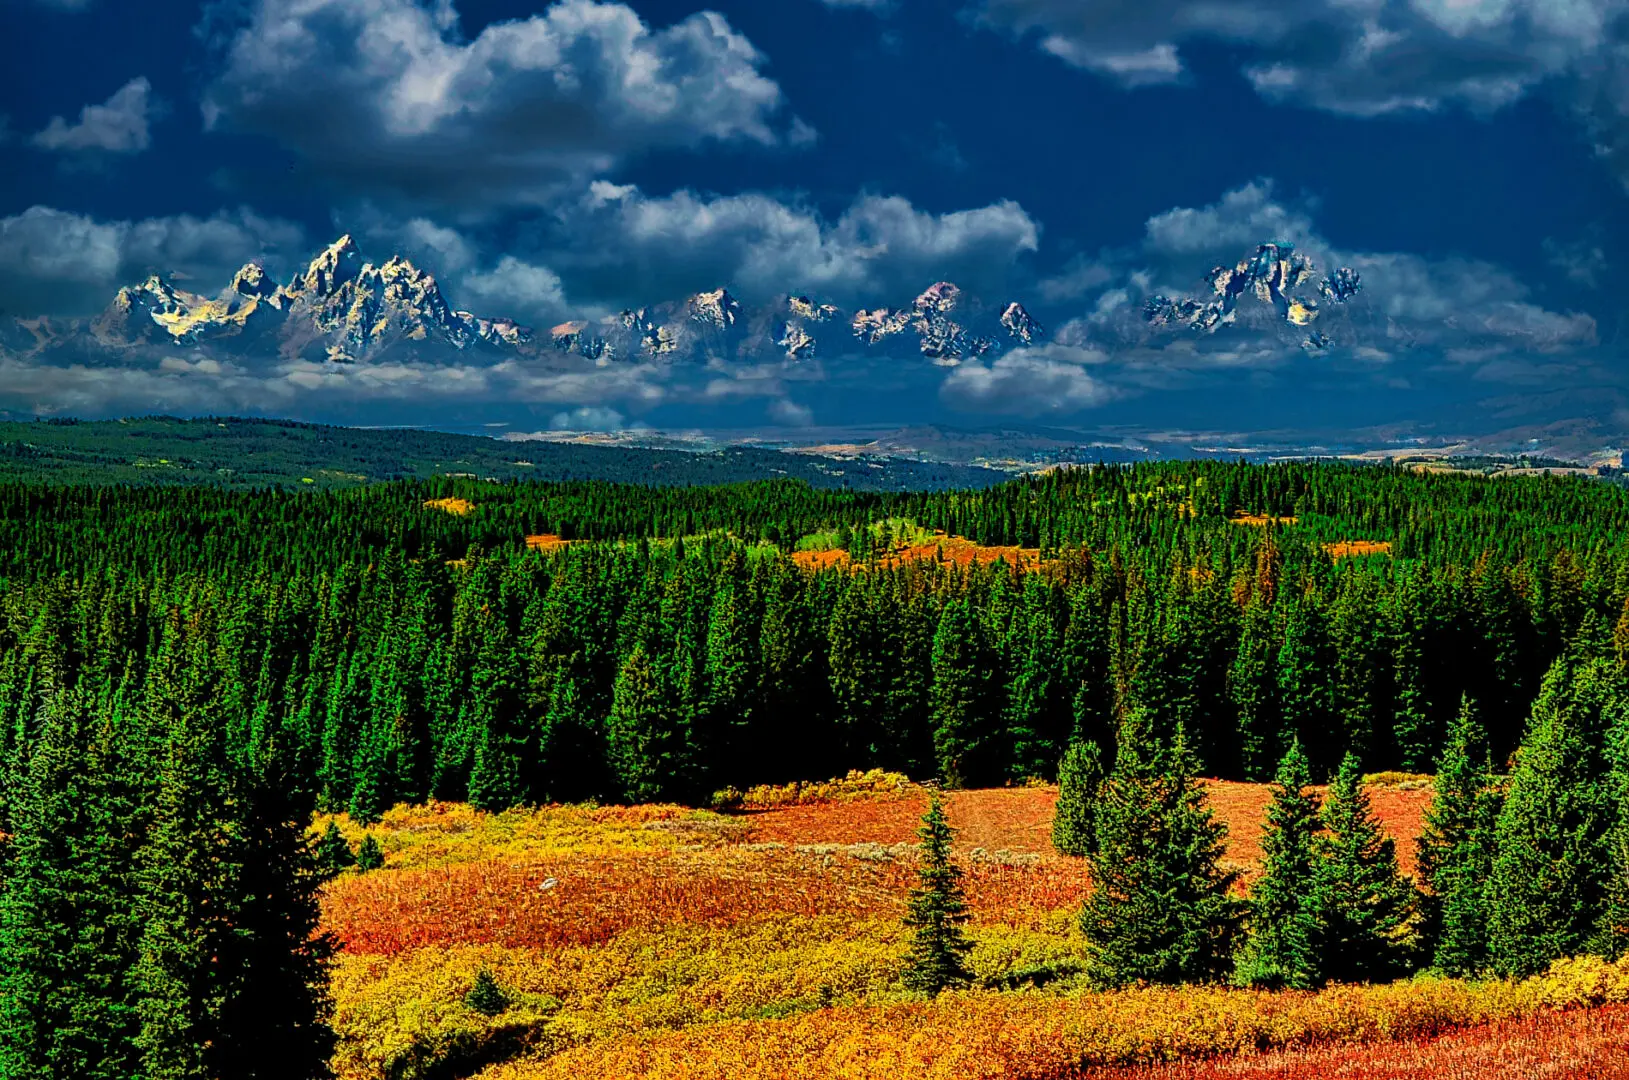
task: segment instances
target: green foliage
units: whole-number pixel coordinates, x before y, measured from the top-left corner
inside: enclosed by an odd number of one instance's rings
[[[1052,825],[1052,844],[1061,855],[1088,856],[1093,853],[1096,841],[1095,809],[1104,775],[1101,749],[1096,742],[1076,742],[1069,746],[1058,768],[1059,794]]]
[[[1319,855],[1314,888],[1320,923],[1317,951],[1323,975],[1339,982],[1377,982],[1397,977],[1408,968],[1414,943],[1414,888],[1398,869],[1394,840],[1384,835],[1361,781],[1362,772],[1356,755],[1348,753],[1331,785],[1322,810],[1324,830],[1315,840]]]
[[[1528,975],[1543,970],[1552,960],[1581,952],[1596,932],[1605,910],[1613,859],[1609,840],[1617,810],[1609,783],[1605,736],[1625,707],[1621,679],[1613,661],[1570,653],[1558,660],[1544,679],[1496,826],[1496,855],[1488,888],[1490,956],[1494,970],[1505,975]]]
[[[961,928],[968,915],[960,884],[961,872],[950,859],[953,831],[948,824],[940,797],[935,793],[919,829],[919,886],[911,892],[904,925],[914,931],[903,980],[907,989],[932,995],[967,984],[970,978],[964,958],[972,946]]]
[[[356,852],[355,863],[356,868],[362,872],[369,872],[381,869],[384,865],[384,855],[376,839],[372,833],[366,833]]]
[[[1417,858],[1420,876],[1427,888],[1422,896],[1423,938],[1432,948],[1432,967],[1455,977],[1470,977],[1485,969],[1488,960],[1486,887],[1493,870],[1494,836],[1500,801],[1487,757],[1486,738],[1473,702],[1467,696],[1449,733],[1448,744],[1438,766],[1433,804],[1427,814],[1425,830],[1419,841]]]
[[[357,859],[350,846],[334,822],[330,821],[326,829],[317,842],[315,850],[318,865],[324,873],[331,877],[336,876],[356,864]]]
[[[1239,984],[1272,988],[1313,989],[1325,982],[1325,963],[1320,948],[1325,930],[1318,893],[1320,870],[1316,839],[1322,825],[1316,797],[1309,793],[1311,775],[1307,759],[1298,741],[1293,743],[1279,766],[1263,833],[1264,873],[1251,889],[1247,940],[1238,958],[1233,980]]]
[[[495,977],[489,969],[483,967],[476,975],[470,990],[466,993],[463,999],[465,1005],[484,1016],[494,1017],[504,1012],[511,1003],[507,994],[502,990]]]
[[[1229,972],[1242,911],[1229,893],[1236,875],[1221,868],[1227,827],[1212,816],[1195,773],[1195,763],[1180,729],[1169,746],[1157,741],[1146,712],[1133,709],[1122,728],[1115,767],[1102,786],[1096,814],[1097,849],[1090,862],[1094,889],[1081,915],[1081,926],[1093,949],[1089,975],[1100,986],[1121,986],[1139,982],[1218,981]]]

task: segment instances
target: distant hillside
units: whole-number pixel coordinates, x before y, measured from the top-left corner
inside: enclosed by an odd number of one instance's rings
[[[703,453],[500,440],[485,437],[406,429],[355,429],[256,419],[155,417],[113,421],[0,422],[0,478],[60,483],[215,484],[231,487],[345,487],[392,479],[463,475],[485,479],[592,480],[669,485],[707,485],[776,478],[801,479],[816,487],[875,491],[983,487],[1007,479],[1001,472],[976,467],[907,461],[884,457],[836,458],[752,448],[729,448]]]

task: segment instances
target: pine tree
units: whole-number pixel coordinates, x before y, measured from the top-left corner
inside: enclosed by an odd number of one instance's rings
[[[356,864],[356,857],[335,822],[331,820],[316,845],[316,850],[318,865],[328,877],[336,876],[348,868]]]
[[[1611,860],[1603,911],[1591,950],[1613,960],[1629,955],[1629,709],[1619,711],[1609,732],[1608,751],[1611,764],[1606,786],[1616,812],[1608,841]]]
[[[990,728],[985,680],[988,674],[975,623],[966,598],[958,598],[945,603],[932,646],[933,683],[931,691],[933,738],[941,778],[950,786],[991,781],[1000,771],[995,767],[996,745]]]
[[[1102,786],[1096,814],[1097,850],[1090,862],[1094,889],[1084,908],[1081,925],[1093,951],[1088,973],[1098,985],[1117,986],[1143,981],[1161,983],[1221,980],[1229,970],[1242,911],[1229,892],[1236,876],[1219,866],[1225,851],[1226,828],[1210,812],[1182,731],[1167,749],[1154,740],[1148,715],[1140,708],[1131,710],[1122,728],[1115,768]]]
[[[961,872],[951,860],[952,830],[948,824],[939,795],[934,793],[919,830],[919,886],[912,891],[904,924],[915,932],[903,979],[906,989],[936,995],[946,989],[965,985],[970,979],[963,959],[971,947],[961,928],[968,915],[960,884]]]
[[[1614,660],[1584,660],[1570,653],[1558,659],[1545,676],[1496,826],[1496,856],[1488,886],[1489,948],[1493,969],[1502,975],[1525,976],[1540,972],[1553,960],[1581,952],[1596,933],[1606,905],[1607,887],[1613,861],[1609,847],[1610,828],[1615,812],[1606,780],[1605,734],[1613,716],[1623,711],[1623,696]]]
[[[1322,812],[1325,832],[1317,838],[1319,856],[1315,888],[1321,926],[1317,948],[1325,976],[1339,982],[1384,981],[1405,971],[1413,943],[1413,887],[1398,869],[1394,841],[1383,834],[1364,789],[1358,756],[1348,753],[1330,787]]]
[[[1467,697],[1450,729],[1448,743],[1437,769],[1435,794],[1418,847],[1418,872],[1428,889],[1422,896],[1422,938],[1431,945],[1431,966],[1451,976],[1468,977],[1484,969],[1487,962],[1487,913],[1484,890],[1492,872],[1494,835],[1499,799],[1493,785],[1485,735],[1475,704]]]
[[[1075,742],[1069,746],[1059,766],[1058,774],[1059,792],[1052,824],[1052,840],[1054,848],[1061,854],[1073,856],[1090,856],[1095,848],[1095,809],[1104,775],[1101,750],[1095,742]]]
[[[384,855],[376,839],[372,833],[366,833],[356,853],[355,865],[360,872],[369,872],[383,868],[384,863]]]
[[[464,1004],[476,1012],[488,1017],[495,1017],[506,1011],[511,1003],[509,997],[502,989],[490,969],[483,967],[477,974],[470,989],[463,997]]]
[[[65,693],[47,704],[20,789],[13,796],[10,849],[0,890],[0,1077],[45,1080],[121,1080],[139,1074],[137,992],[129,976],[142,926],[132,909],[134,855],[129,837],[140,835],[139,804],[120,784],[130,765],[116,747],[117,733],[107,726],[97,733],[83,700]]]
[[[1315,839],[1321,827],[1317,798],[1308,791],[1311,784],[1310,766],[1297,740],[1279,765],[1263,834],[1264,875],[1252,886],[1248,922],[1249,935],[1238,959],[1233,979],[1242,985],[1310,990],[1324,983],[1323,965],[1319,950],[1322,929],[1315,891],[1319,870]]]

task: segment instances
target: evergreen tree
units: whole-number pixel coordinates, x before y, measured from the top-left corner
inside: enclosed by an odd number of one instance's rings
[[[381,848],[372,833],[366,833],[357,850],[355,861],[356,868],[362,872],[369,872],[380,869],[384,866],[384,856]]]
[[[1422,938],[1431,945],[1432,967],[1452,976],[1468,977],[1484,969],[1487,962],[1487,914],[1484,889],[1492,872],[1495,828],[1499,800],[1493,784],[1485,736],[1475,704],[1467,697],[1450,729],[1448,743],[1437,769],[1434,797],[1418,847],[1417,869],[1428,890],[1422,896]]]
[[[1544,679],[1496,826],[1496,855],[1488,888],[1490,958],[1495,972],[1521,977],[1542,971],[1553,960],[1581,952],[1596,933],[1604,911],[1612,858],[1608,842],[1616,808],[1606,781],[1605,735],[1613,716],[1622,712],[1623,698],[1615,661],[1582,659],[1571,653],[1558,659]]]
[[[1310,990],[1324,983],[1323,960],[1319,951],[1322,930],[1317,895],[1319,868],[1315,840],[1321,827],[1317,798],[1308,791],[1311,784],[1310,766],[1298,741],[1293,743],[1278,769],[1262,839],[1265,872],[1251,889],[1247,939],[1238,959],[1233,979],[1242,985]]]
[[[965,985],[970,979],[963,960],[971,946],[961,928],[968,915],[960,884],[961,872],[951,860],[952,829],[948,825],[938,793],[933,794],[919,830],[919,886],[912,891],[904,924],[914,932],[903,980],[907,989],[934,995],[948,989]]]
[[[1095,848],[1095,809],[1104,775],[1101,750],[1095,742],[1077,742],[1070,745],[1058,768],[1059,793],[1052,824],[1052,840],[1054,848],[1061,854],[1073,856],[1090,856]]]
[[[1398,869],[1394,841],[1384,835],[1363,786],[1357,755],[1348,753],[1332,783],[1322,811],[1325,830],[1317,839],[1318,861],[1315,890],[1321,926],[1317,949],[1325,976],[1339,982],[1381,981],[1395,977],[1407,968],[1413,941],[1413,887]]]
[[[961,597],[947,602],[941,613],[932,651],[933,683],[931,690],[933,738],[941,778],[952,787],[992,781],[999,772],[994,763],[997,749],[988,725],[986,685],[987,668],[967,599]]]
[[[651,802],[680,793],[688,776],[688,731],[660,669],[646,655],[642,646],[637,646],[618,671],[607,732],[609,758],[620,787],[620,796],[631,802]]]
[[[12,806],[12,832],[0,896],[0,1076],[44,1080],[122,1080],[139,1074],[137,992],[129,977],[141,923],[132,913],[133,855],[127,837],[139,834],[138,805],[119,791],[121,774],[129,765],[114,748],[114,730],[96,731],[82,699],[62,693],[47,705],[28,765]]]
[[[484,966],[477,974],[470,989],[463,997],[464,1004],[476,1012],[488,1017],[495,1017],[506,1011],[511,1003],[509,997],[501,988],[492,972]]]
[[[356,864],[356,856],[335,823],[331,820],[316,845],[316,854],[318,865],[325,874],[330,877],[336,876],[348,868]]]
[[[1240,905],[1228,893],[1236,877],[1219,866],[1225,850],[1226,826],[1213,818],[1194,772],[1193,759],[1180,730],[1170,747],[1162,747],[1153,739],[1151,722],[1143,710],[1133,709],[1122,728],[1115,768],[1102,786],[1096,813],[1097,849],[1090,862],[1094,889],[1082,913],[1082,926],[1093,951],[1088,973],[1099,985],[1118,986],[1141,981],[1164,983],[1219,980],[1229,971],[1241,914]]]

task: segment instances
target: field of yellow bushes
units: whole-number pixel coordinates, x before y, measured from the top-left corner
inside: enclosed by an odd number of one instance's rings
[[[905,939],[898,920],[915,877],[914,830],[926,793],[889,774],[857,774],[841,781],[741,793],[726,814],[671,806],[546,808],[487,815],[453,803],[394,809],[369,830],[386,854],[383,870],[346,873],[326,888],[325,923],[340,944],[334,980],[337,1073],[343,1080],[683,1078],[1057,1078],[1108,1075],[1220,1077],[1230,1068],[1283,1059],[1286,1071],[1238,1075],[1301,1077],[1296,1055],[1469,1037],[1482,1025],[1507,1025],[1553,1041],[1561,1030],[1533,1018],[1629,1002],[1629,965],[1576,960],[1524,983],[1420,979],[1382,987],[1336,987],[1313,994],[1197,988],[1091,992],[1080,975],[1087,954],[1073,917],[1089,887],[1081,862],[1053,855],[1046,840],[1055,790],[1023,788],[950,793],[947,801],[972,912],[974,988],[924,1002],[899,986]],[[1233,832],[1229,855],[1248,874],[1260,856],[1256,840],[1267,791],[1250,785],[1215,784],[1212,801]],[[1375,783],[1376,809],[1409,855],[1428,787]],[[494,976],[508,1007],[489,1017],[463,1001],[482,970]],[[1598,1035],[1591,1047],[1629,1034],[1621,1018]],[[365,832],[342,815],[334,821],[354,844]]]

